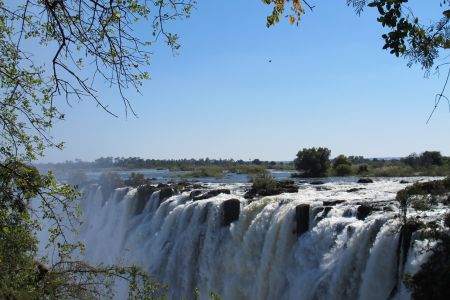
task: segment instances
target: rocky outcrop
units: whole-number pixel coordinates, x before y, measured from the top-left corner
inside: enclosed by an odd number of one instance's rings
[[[296,206],[295,216],[296,226],[296,231],[295,231],[298,237],[302,235],[304,233],[308,231],[309,227],[309,223],[310,205],[308,204],[301,204]]]
[[[172,188],[168,186],[161,187],[159,196],[160,202],[161,202],[170,197],[174,195],[175,194],[173,189]]]
[[[357,209],[357,219],[360,220],[365,220],[365,218],[371,214],[373,210],[373,207],[368,204],[361,204]]]
[[[361,178],[356,182],[359,183],[366,184],[375,182],[370,178]]]
[[[238,220],[239,219],[240,211],[240,201],[237,199],[229,199],[231,200],[227,200],[222,203],[222,210],[223,214],[222,223],[223,226],[228,226],[233,222]]]
[[[144,209],[148,200],[149,200],[151,196],[156,190],[157,189],[153,186],[147,184],[145,185],[140,186],[137,188],[136,197],[136,201],[137,201],[134,214],[136,215],[141,213]]]
[[[350,193],[355,192],[362,190],[364,190],[364,188],[351,188],[346,191],[346,192]]]
[[[323,201],[323,205],[326,206],[334,206],[338,204],[340,204],[346,202],[345,200],[329,200],[327,201]]]
[[[191,191],[189,196],[192,200],[193,199],[198,196],[202,194],[204,192],[201,190],[194,190],[192,191]]]
[[[208,199],[216,196],[220,194],[229,194],[231,193],[229,189],[218,189],[214,190],[208,191],[206,193],[195,196],[193,198],[194,201]]]
[[[316,180],[314,181],[308,182],[312,185],[321,185],[326,183],[324,181]]]
[[[276,195],[284,193],[297,193],[298,191],[298,186],[295,185],[294,181],[290,180],[284,180],[282,181],[276,181],[274,186],[273,186],[269,188],[257,188],[253,187],[249,190],[248,190],[244,196],[244,198],[248,199],[252,199],[258,196],[269,196]]]

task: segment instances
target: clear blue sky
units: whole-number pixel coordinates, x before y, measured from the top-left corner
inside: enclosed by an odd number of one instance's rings
[[[180,21],[172,28],[181,35],[182,49],[177,57],[165,46],[160,44],[154,48],[150,71],[152,79],[144,84],[141,95],[130,93],[134,108],[139,116],[126,118],[118,94],[101,85],[100,89],[111,108],[121,116],[117,119],[101,111],[91,102],[72,103],[72,107],[61,104],[67,120],[56,123],[52,135],[67,142],[64,151],[49,151],[43,161],[61,161],[75,159],[92,160],[101,156],[138,156],[146,158],[221,158],[279,160],[291,160],[302,147],[323,146],[332,149],[332,154],[363,155],[369,157],[401,156],[426,150],[438,150],[450,156],[450,114],[445,104],[440,107],[429,125],[424,124],[434,104],[434,96],[442,86],[444,78],[436,76],[426,79],[421,68],[408,69],[405,60],[395,58],[382,49],[381,28],[375,20],[375,13],[368,9],[359,18],[343,1],[316,1],[315,12],[306,14],[299,28],[284,22],[271,29],[265,28],[265,19],[270,10],[258,0],[200,0],[190,20]],[[439,13],[438,0],[434,7],[427,2],[419,11],[426,14]]]

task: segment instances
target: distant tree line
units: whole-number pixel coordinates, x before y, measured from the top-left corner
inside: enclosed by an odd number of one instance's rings
[[[450,172],[450,157],[443,156],[439,151],[428,151],[418,154],[414,153],[402,158],[383,159],[379,158],[366,158],[362,156],[348,156],[341,154],[332,159],[330,158],[331,150],[324,147],[300,149],[294,162],[286,162],[264,161],[257,159],[247,161],[230,159],[172,159],[168,160],[162,159],[145,159],[138,157],[101,157],[92,162],[87,162],[79,160],[45,164],[39,166],[55,170],[115,169],[129,170],[146,169],[168,169],[172,171],[189,171],[193,172],[186,177],[220,177],[225,172],[256,174],[262,170],[269,169],[294,170],[299,172],[293,176],[304,177],[350,176],[384,176],[388,177],[401,176],[447,176]]]
[[[293,167],[289,163],[270,161],[262,161],[258,159],[250,160],[246,161],[242,160],[226,159],[211,159],[207,158],[195,159],[145,159],[138,157],[130,157],[126,158],[122,157],[101,157],[92,162],[86,162],[78,159],[74,161],[68,161],[61,163],[52,163],[42,165],[54,169],[79,169],[102,168],[136,169],[168,169],[173,170],[190,171],[205,166],[234,167],[232,166],[253,165],[264,166],[268,168],[284,169]]]
[[[299,151],[294,162],[295,169],[300,172],[293,176],[302,177],[350,176],[352,175],[365,176],[384,176],[388,177],[395,176],[446,176],[450,174],[450,157],[443,156],[439,151],[426,151],[420,154],[411,154],[406,157],[398,159],[389,159],[365,158],[362,156],[346,156],[342,154],[333,159],[330,159],[331,149],[321,147],[317,148],[312,148],[305,148]]]

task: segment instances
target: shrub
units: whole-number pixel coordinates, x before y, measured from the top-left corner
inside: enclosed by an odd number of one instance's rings
[[[410,167],[405,165],[401,166],[399,165],[386,165],[376,168],[374,168],[373,171],[374,176],[381,177],[398,177],[411,176],[415,175],[414,170]]]
[[[339,176],[346,176],[351,174],[352,172],[352,164],[351,160],[346,157],[346,156],[341,154],[334,159],[333,165],[333,169],[336,175]]]
[[[229,168],[229,171],[233,173],[244,174],[258,174],[262,173],[267,172],[265,167],[261,165],[240,165],[242,166],[238,166],[231,168]]]
[[[424,196],[418,196],[420,197],[415,197],[411,202],[411,207],[412,207],[417,210],[424,211],[428,210],[430,209],[432,205],[431,204],[429,200],[428,202],[428,197]]]
[[[189,178],[206,178],[210,177],[219,178],[223,177],[223,169],[219,167],[215,166],[205,166],[197,168],[195,170],[187,174],[184,174],[180,177]]]
[[[352,167],[349,165],[342,164],[335,167],[334,169],[335,173],[337,176],[346,176],[351,175],[352,171]]]
[[[362,174],[367,173],[369,172],[369,168],[368,164],[362,164],[358,166],[357,171],[358,174]]]
[[[277,181],[266,171],[267,172],[262,172],[256,175],[251,178],[252,188],[258,191],[260,190],[271,191],[277,189]]]

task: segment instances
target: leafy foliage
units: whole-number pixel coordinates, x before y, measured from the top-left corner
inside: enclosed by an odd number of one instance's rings
[[[63,148],[63,143],[54,141],[49,132],[56,120],[64,120],[64,116],[55,104],[64,99],[68,102],[90,99],[107,112],[113,114],[94,87],[99,82],[106,83],[117,89],[124,103],[126,111],[132,110],[124,91],[130,87],[138,90],[143,81],[150,77],[144,67],[149,64],[151,41],[143,41],[135,35],[134,26],[141,21],[149,21],[154,41],[163,36],[168,44],[175,52],[179,47],[177,36],[166,31],[165,24],[169,21],[189,16],[194,1],[188,0],[174,1],[100,0],[38,0],[0,1],[0,143],[0,299],[85,299],[111,297],[111,284],[116,278],[130,282],[130,298],[146,299],[154,296],[150,290],[161,288],[135,267],[126,268],[117,266],[92,266],[75,259],[74,252],[84,251],[81,243],[71,243],[65,236],[78,223],[79,211],[74,202],[79,193],[71,186],[58,183],[52,173],[42,174],[30,165],[49,147]],[[53,248],[55,255],[50,258],[37,256],[36,232],[42,228],[39,219],[51,225],[48,249]],[[39,48],[50,55],[49,61],[41,61],[25,50]]]
[[[420,19],[415,15],[413,11],[406,6],[411,1],[407,0],[346,0],[347,5],[353,7],[358,15],[367,7],[376,9],[378,14],[377,21],[388,31],[382,35],[385,43],[383,49],[388,49],[392,55],[399,56],[403,56],[409,60],[409,66],[417,63],[421,65],[425,70],[429,71],[439,57],[441,53],[445,53],[450,47],[450,2],[447,0],[440,0],[439,3],[441,8],[440,15],[437,15],[433,21],[426,20],[426,24],[422,23]],[[303,0],[263,0],[264,4],[273,5],[273,12],[267,19],[267,27],[272,26],[279,22],[281,16],[286,16],[291,24],[298,24],[302,15],[306,12],[305,7],[312,11],[314,6]],[[290,13],[285,13],[288,8]]]
[[[304,172],[303,175],[305,177],[322,177],[326,176],[331,163],[329,158],[331,151],[327,148],[318,147],[320,148],[305,148],[297,153],[297,157],[294,162],[296,169]]]
[[[344,155],[341,154],[334,159],[333,164],[333,169],[337,176],[347,176],[351,174],[352,172],[352,164],[351,160]]]

